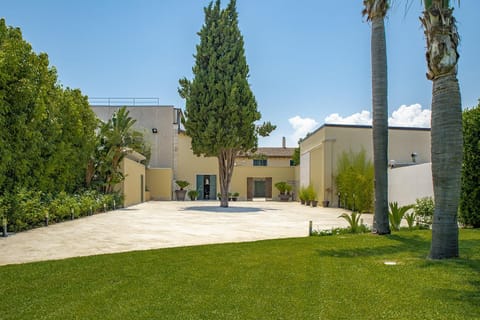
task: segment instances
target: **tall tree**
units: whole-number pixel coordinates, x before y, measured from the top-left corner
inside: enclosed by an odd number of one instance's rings
[[[373,144],[375,187],[374,222],[374,232],[381,235],[390,234],[388,210],[388,101],[387,57],[386,52],[386,44],[384,20],[388,10],[389,4],[387,0],[363,0],[364,7],[363,14],[371,24],[371,54],[372,82]]]
[[[64,89],[57,81],[57,74],[55,68],[50,66],[47,53],[36,54],[29,43],[23,39],[20,29],[7,26],[4,19],[0,19],[0,193],[20,187],[51,193],[56,193],[61,191],[72,192],[82,186],[86,167],[86,156],[91,150],[96,124],[95,116],[89,105],[86,97],[78,90]]]
[[[480,228],[480,178],[480,101],[476,107],[469,109],[463,111],[463,124],[464,146],[464,156],[462,172],[462,183],[460,205],[460,220],[465,224],[476,228]]]
[[[430,258],[435,259],[450,258],[459,256],[458,243],[458,228],[457,217],[460,194],[463,149],[462,126],[462,114],[460,90],[457,78],[457,64],[459,56],[457,49],[459,38],[453,11],[448,0],[424,0],[424,10],[423,15],[420,19],[424,28],[427,45],[426,57],[428,69],[427,78],[433,82],[432,97],[431,144],[432,172],[435,203],[435,208],[432,229],[432,240],[430,252]]]
[[[236,157],[239,153],[253,151],[257,148],[258,135],[267,136],[275,127],[268,122],[258,127],[254,124],[261,116],[257,109],[257,104],[248,82],[249,70],[245,57],[243,37],[238,26],[238,17],[236,9],[236,0],[231,0],[226,9],[221,9],[221,4],[218,0],[204,9],[205,15],[205,21],[199,33],[200,43],[197,47],[196,62],[193,68],[194,79],[190,81],[185,78],[180,79],[179,95],[186,100],[186,108],[184,122],[187,135],[191,137],[192,150],[197,156],[218,157],[219,177],[221,196],[221,207],[228,207],[228,193]]]

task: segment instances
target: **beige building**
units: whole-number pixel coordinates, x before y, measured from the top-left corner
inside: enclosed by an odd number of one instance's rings
[[[260,148],[252,155],[238,156],[235,162],[235,167],[230,186],[229,192],[239,194],[238,200],[251,200],[255,198],[277,199],[278,195],[274,187],[276,182],[284,181],[294,185],[296,184],[295,173],[295,168],[291,162],[294,148],[287,148],[284,146],[276,148]],[[211,200],[216,199],[220,189],[218,175],[218,161],[216,157],[196,157],[191,149],[191,139],[182,132],[179,134],[177,180],[186,180],[192,184],[187,188],[199,191],[199,199],[206,200]]]
[[[294,195],[298,194],[298,187],[312,185],[317,193],[319,201],[328,200],[334,207],[339,203],[335,183],[337,158],[345,151],[359,152],[363,148],[369,156],[373,160],[372,130],[371,126],[340,125],[325,124],[303,140],[300,145],[300,166],[292,167],[292,159],[294,148],[286,148],[285,143],[275,148],[258,148],[255,154],[239,156],[236,161],[229,192],[239,194],[238,200],[251,200],[255,198],[278,199],[278,192],[274,187],[277,182],[284,181],[294,186]],[[136,120],[135,128],[143,132],[152,150],[151,160],[146,170],[141,187],[138,176],[134,180],[133,190],[144,188],[146,194],[132,196],[132,203],[145,200],[149,197],[154,200],[175,200],[176,180],[185,180],[189,182],[188,190],[198,190],[200,200],[215,200],[220,190],[218,175],[218,161],[216,157],[196,157],[191,150],[191,140],[182,130],[180,120],[182,115],[181,110],[172,106],[148,105],[150,106],[128,106],[130,116]],[[389,132],[389,164],[393,167],[401,167],[406,165],[430,163],[430,129],[416,128],[390,127]],[[106,122],[120,106],[96,105],[91,107],[99,118]],[[124,182],[129,183],[130,178]]]
[[[328,200],[334,207],[339,203],[335,184],[335,178],[337,171],[337,161],[342,152],[359,152],[363,148],[373,162],[373,153],[372,130],[371,126],[325,124],[303,140],[300,145],[300,186],[307,186],[311,183],[318,195],[319,201]],[[388,152],[389,164],[392,167],[426,163],[430,163],[430,129],[420,128],[389,127],[389,148]]]

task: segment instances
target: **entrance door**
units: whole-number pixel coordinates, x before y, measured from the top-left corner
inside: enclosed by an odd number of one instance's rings
[[[254,180],[254,197],[263,198],[267,197],[266,196],[266,184],[264,179],[260,180]]]
[[[197,175],[196,178],[196,183],[198,194],[199,192],[198,199],[201,200],[214,200],[216,197],[216,176],[214,175]]]

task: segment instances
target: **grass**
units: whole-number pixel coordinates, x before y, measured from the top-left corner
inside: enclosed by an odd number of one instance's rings
[[[412,232],[402,231],[389,236],[376,236],[369,234],[318,237],[166,249],[87,257],[0,267],[0,319],[9,319],[478,319],[480,312],[480,230],[460,230],[461,258],[445,261],[426,260],[429,248],[430,231],[421,230]],[[384,261],[395,261],[397,265],[385,265]]]

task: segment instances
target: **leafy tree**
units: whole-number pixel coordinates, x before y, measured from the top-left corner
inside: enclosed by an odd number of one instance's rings
[[[256,149],[258,141],[258,135],[266,136],[276,127],[268,123],[258,126],[254,124],[262,117],[257,110],[257,103],[248,83],[249,69],[245,57],[243,37],[239,31],[236,7],[236,0],[231,0],[226,9],[221,9],[219,0],[204,8],[205,16],[205,22],[199,33],[200,43],[197,47],[196,60],[193,70],[194,78],[190,81],[185,78],[180,80],[179,94],[186,100],[186,108],[184,122],[187,135],[191,137],[192,151],[198,156],[217,157],[219,166],[219,178],[221,193],[221,207],[228,207],[228,193],[236,157],[240,153],[247,153]]]
[[[78,90],[64,89],[58,84],[56,70],[49,66],[48,56],[43,53],[36,55],[29,44],[23,40],[20,29],[7,27],[4,19],[0,19],[0,142],[0,193],[22,187],[50,193],[63,191],[72,192],[82,186],[86,167],[86,158],[92,147],[96,120],[86,98]]]
[[[100,125],[99,132],[96,141],[96,146],[93,154],[91,154],[87,172],[86,182],[89,186],[93,181],[101,188],[104,193],[113,193],[115,185],[122,181],[124,177],[120,170],[120,163],[129,152],[136,151],[140,153],[146,152],[148,154],[150,153],[149,148],[145,145],[142,133],[132,128],[136,120],[129,116],[129,112],[125,106],[116,111],[108,121]]]
[[[433,82],[432,97],[431,145],[432,163],[432,173],[435,204],[435,209],[432,227],[432,242],[429,256],[433,259],[451,258],[459,256],[458,243],[458,227],[457,218],[460,195],[462,159],[463,150],[462,143],[462,112],[460,90],[457,78],[457,64],[459,56],[457,49],[459,38],[453,11],[448,0],[423,0],[425,9],[421,18],[424,29],[427,45],[427,51],[426,56],[428,69],[427,78]]]
[[[374,187],[373,183],[374,175],[372,162],[367,159],[365,150],[361,150],[359,153],[349,152],[343,152],[338,160],[336,181],[337,189],[340,193],[341,200],[346,208],[349,208],[359,212],[370,211],[373,205],[373,197]]]
[[[388,94],[386,43],[384,20],[389,8],[389,1],[385,0],[363,0],[364,7],[363,14],[371,24],[372,28],[371,33],[371,48],[372,82],[373,146],[373,151],[375,182],[374,231],[378,234],[390,234],[388,210],[388,102],[387,98]]]
[[[463,121],[464,155],[462,175],[462,185],[460,203],[460,219],[464,224],[472,226],[476,228],[480,228],[480,162],[480,100],[478,105],[474,108],[463,111]]]

